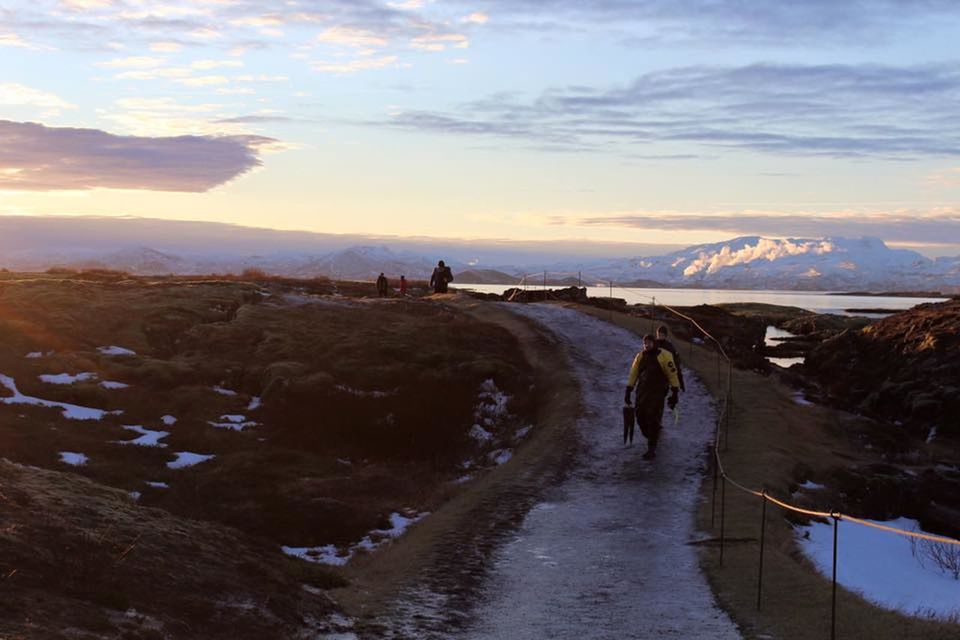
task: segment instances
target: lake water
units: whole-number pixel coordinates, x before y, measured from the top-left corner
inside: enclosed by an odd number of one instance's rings
[[[781,343],[782,338],[788,338],[797,337],[796,335],[774,326],[769,326],[766,328],[765,341],[765,346],[775,346]],[[805,361],[805,357],[767,357],[766,359],[771,363],[780,366],[784,368],[788,368],[794,364],[801,364]]]
[[[905,310],[922,303],[942,301],[946,298],[925,298],[881,296],[834,295],[824,292],[757,290],[628,288],[613,286],[612,291],[610,287],[587,287],[587,295],[591,297],[612,297],[625,299],[628,304],[650,304],[654,302],[671,306],[695,306],[701,304],[712,304],[742,302],[761,303],[802,308],[817,313],[828,313],[844,315],[861,315],[878,317],[887,314],[849,314],[844,309],[880,308],[884,309]],[[474,290],[479,292],[500,294],[516,285],[458,284],[457,288]],[[527,286],[531,291],[542,287]]]

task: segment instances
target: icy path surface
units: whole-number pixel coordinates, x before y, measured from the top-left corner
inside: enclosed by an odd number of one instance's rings
[[[649,462],[640,459],[646,444],[639,432],[632,448],[622,446],[622,397],[631,360],[642,344],[638,336],[576,311],[553,305],[516,305],[510,309],[535,319],[551,329],[567,347],[572,366],[582,388],[584,412],[577,426],[584,444],[570,476],[527,515],[515,536],[494,555],[494,562],[465,632],[454,636],[472,639],[556,639],[695,638],[730,639],[741,637],[728,617],[718,606],[698,566],[697,548],[687,543],[696,537],[693,524],[698,489],[704,474],[707,444],[712,434],[714,411],[709,394],[689,370],[685,375],[687,390],[681,397],[681,418],[678,426],[667,409],[657,460]]]

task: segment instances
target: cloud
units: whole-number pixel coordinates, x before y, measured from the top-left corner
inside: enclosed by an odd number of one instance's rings
[[[960,166],[937,172],[932,174],[926,178],[925,183],[929,186],[945,188],[953,188],[960,187]]]
[[[229,181],[260,165],[259,150],[275,140],[258,136],[196,136],[156,137],[121,136],[95,129],[55,128],[33,123],[23,123],[0,120],[0,190],[33,190],[37,191],[80,190],[100,188],[195,192],[204,192]]]
[[[776,212],[754,212],[750,211],[709,214],[666,212],[646,212],[609,215],[555,216],[548,221],[553,225],[602,226],[618,228],[684,232],[688,231],[713,232],[734,235],[760,235],[776,237],[856,237],[867,236],[894,239],[900,243],[923,244],[940,244],[947,238],[960,238],[960,208],[948,208],[930,212],[916,211],[871,212],[867,211],[842,211],[830,214],[787,214]]]
[[[399,56],[391,55],[375,58],[362,58],[344,62],[316,61],[310,64],[314,70],[327,73],[355,73],[353,72],[375,69],[379,69],[396,64]]]
[[[62,110],[76,107],[55,94],[16,83],[0,83],[0,106],[29,106],[44,109],[51,113],[58,113]]]
[[[467,133],[516,138],[580,150],[615,142],[631,153],[655,144],[657,148],[643,155],[690,154],[696,149],[736,149],[782,155],[901,158],[960,155],[960,133],[951,124],[953,106],[960,98],[960,70],[954,65],[927,64],[908,67],[873,65],[808,65],[771,63],[731,67],[690,66],[645,73],[626,85],[606,87],[579,86],[550,88],[526,102],[515,95],[495,95],[445,111],[410,110],[389,120],[390,127],[441,133]]]

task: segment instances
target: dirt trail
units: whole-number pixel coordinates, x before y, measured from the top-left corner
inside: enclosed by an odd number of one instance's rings
[[[582,391],[576,427],[580,441],[570,472],[562,477],[543,477],[538,491],[532,491],[530,474],[518,476],[516,490],[536,499],[516,529],[495,528],[496,536],[473,536],[489,526],[483,521],[473,521],[471,531],[439,558],[439,573],[448,578],[424,581],[409,589],[378,620],[375,637],[460,638],[478,639],[605,638],[705,637],[727,639],[741,637],[727,615],[719,609],[698,565],[694,513],[715,412],[709,395],[694,375],[689,375],[678,426],[668,411],[658,459],[652,463],[641,460],[642,439],[631,447],[622,446],[620,409],[627,368],[640,343],[637,335],[560,305],[510,305],[510,310],[549,328],[565,355]],[[486,539],[482,555],[470,550],[478,539]],[[465,573],[471,588],[454,587]],[[512,500],[514,508],[527,500]],[[482,556],[482,566],[470,561]]]

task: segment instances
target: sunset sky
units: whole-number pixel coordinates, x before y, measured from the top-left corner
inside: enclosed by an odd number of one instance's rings
[[[773,237],[870,236],[932,256],[960,254],[960,5],[952,0],[754,2],[739,0],[420,0],[372,1],[123,0],[0,1],[0,215],[108,215],[222,222],[289,230],[470,239],[550,240],[685,245],[751,234]]]

